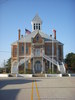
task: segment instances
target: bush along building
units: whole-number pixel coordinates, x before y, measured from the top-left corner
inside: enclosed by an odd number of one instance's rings
[[[42,32],[42,22],[39,16],[37,14],[33,19],[31,23],[32,25],[32,32],[31,32],[28,30],[27,29],[25,30],[26,32],[25,36],[21,35],[21,31],[19,28],[18,33],[18,40],[16,42],[12,43],[11,48],[11,73],[33,73],[31,74],[38,73],[65,73],[66,71],[65,72],[65,67],[63,61],[63,44],[59,41],[56,39],[56,30],[53,30],[53,32],[54,36],[51,35],[49,36],[46,34]]]

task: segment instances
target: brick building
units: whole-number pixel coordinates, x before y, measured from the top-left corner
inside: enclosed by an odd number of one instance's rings
[[[21,35],[21,32],[19,28],[18,33],[18,40],[16,42],[12,43],[11,48],[11,59],[12,57],[11,64],[11,73],[19,73],[20,71],[20,70],[24,72],[28,70],[27,69],[31,70],[31,73],[47,73],[49,69],[50,70],[52,71],[50,72],[56,72],[56,73],[60,72],[61,73],[65,73],[65,68],[63,62],[63,44],[56,39],[56,30],[53,30],[53,34],[55,35],[51,36],[53,35],[48,36],[48,35],[42,32],[42,22],[39,16],[37,14],[33,19],[31,23],[32,25],[32,32],[30,32],[30,31],[26,29],[26,33],[25,36]]]

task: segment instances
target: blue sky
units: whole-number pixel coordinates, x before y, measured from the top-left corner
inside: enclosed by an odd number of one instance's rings
[[[18,39],[18,29],[20,28],[23,35],[25,34],[25,28],[30,29],[28,30],[32,31],[31,21],[36,14],[38,13],[38,14],[41,18],[43,22],[42,29],[42,31],[48,34],[48,35],[52,34],[52,29],[56,29],[57,33],[57,40],[61,41],[64,45],[64,58],[67,53],[74,52],[75,54],[75,41],[74,43],[75,37],[75,0],[0,0],[0,67],[5,59],[6,61],[10,56],[11,58],[11,44]],[[6,51],[8,52],[5,52]]]

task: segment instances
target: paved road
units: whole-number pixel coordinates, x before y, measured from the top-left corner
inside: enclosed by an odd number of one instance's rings
[[[58,78],[54,77],[46,78],[25,78],[19,77],[21,78],[0,78],[0,100],[75,100],[75,77],[66,77]]]

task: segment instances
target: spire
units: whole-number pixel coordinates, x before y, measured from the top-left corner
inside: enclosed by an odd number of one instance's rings
[[[41,19],[38,15],[37,13],[34,18],[33,17],[32,22],[40,22],[42,25],[42,20]]]

